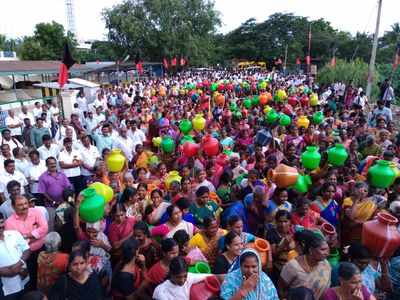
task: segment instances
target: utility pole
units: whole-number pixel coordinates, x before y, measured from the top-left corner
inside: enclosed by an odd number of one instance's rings
[[[378,38],[381,14],[382,0],[378,0],[378,10],[376,24],[374,37],[373,44],[370,61],[369,65],[368,76],[368,80],[366,90],[366,95],[369,99],[371,94],[373,79],[375,69],[375,65],[376,55],[378,43]]]
[[[286,44],[285,49],[284,65],[283,67],[284,75],[286,75],[287,60],[288,50],[288,44]]]

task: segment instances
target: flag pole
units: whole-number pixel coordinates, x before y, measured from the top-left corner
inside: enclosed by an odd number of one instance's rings
[[[373,79],[375,68],[376,53],[377,53],[378,40],[380,21],[381,16],[382,0],[378,0],[378,10],[376,24],[374,36],[373,45],[370,60],[368,74],[368,80],[366,90],[366,95],[369,100],[370,98],[372,87]]]
[[[311,21],[309,25],[308,42],[308,58],[307,71],[308,75],[310,75],[311,69],[311,42],[312,36]]]

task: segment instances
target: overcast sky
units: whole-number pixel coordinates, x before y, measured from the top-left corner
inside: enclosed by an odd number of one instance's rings
[[[289,12],[314,19],[323,18],[331,22],[334,27],[354,33],[358,31],[374,32],[377,9],[377,0],[244,0],[215,0],[217,10],[221,13],[223,24],[219,31],[225,33],[237,27],[249,18],[254,17],[259,22],[263,21],[270,15],[277,12]],[[65,0],[2,0],[0,6],[0,33],[5,34],[10,37],[19,37],[32,34],[35,24],[41,22],[49,22],[53,20],[66,26]],[[121,0],[74,0],[77,29],[79,38],[90,39],[104,39],[106,32],[100,15],[103,8],[110,7],[121,2]],[[380,35],[393,24],[400,21],[400,0],[383,0],[383,5]]]

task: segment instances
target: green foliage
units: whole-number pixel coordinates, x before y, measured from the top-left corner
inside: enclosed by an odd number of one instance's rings
[[[67,40],[73,52],[76,45],[76,41],[71,33],[65,34],[64,27],[60,24],[53,21],[52,23],[40,23],[36,25],[33,36],[24,38],[18,50],[18,54],[22,60],[57,60],[61,59],[63,51],[64,43]]]
[[[145,0],[141,1],[131,0],[125,0],[124,2],[102,12],[108,31],[109,40],[117,45],[119,54],[128,53],[134,58],[138,53],[143,59],[160,61],[164,57],[170,57],[182,55],[190,57],[191,64],[206,64],[211,58],[213,51],[213,35],[216,30],[216,26],[220,23],[218,14],[214,7],[214,3],[210,1],[198,0]]]
[[[343,32],[339,32],[332,27],[328,21],[321,19],[313,21],[309,21],[306,17],[296,16],[290,13],[277,13],[272,15],[262,23],[256,23],[254,19],[249,19],[238,28],[227,34],[225,39],[229,57],[233,58],[250,59],[259,59],[266,60],[274,57],[283,56],[287,44],[288,48],[288,64],[294,64],[296,57],[304,58],[308,50],[308,33],[311,24],[312,32],[312,57],[317,61],[327,62],[332,56],[332,51],[335,47],[347,54],[350,51],[345,51],[345,41],[351,40],[351,35]]]
[[[328,85],[334,82],[338,81],[342,81],[347,84],[351,83],[356,87],[362,87],[365,89],[367,83],[368,73],[368,64],[361,60],[362,59],[357,59],[349,62],[344,60],[338,59],[335,67],[330,66],[330,64],[326,64],[318,73],[317,81],[323,85]],[[379,73],[376,69],[374,76],[373,75],[374,81],[372,91],[372,98],[376,99],[378,92],[378,82],[382,79]]]
[[[17,48],[20,41],[18,39],[14,39],[8,38],[4,35],[0,34],[0,51],[16,51]]]

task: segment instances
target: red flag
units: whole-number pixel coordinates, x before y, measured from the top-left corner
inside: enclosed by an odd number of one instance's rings
[[[395,71],[400,63],[400,43],[397,44],[396,52],[393,64],[392,66],[394,72]]]
[[[140,57],[139,53],[138,52],[135,59],[136,69],[139,75],[141,75],[143,72],[143,62]]]
[[[136,69],[139,75],[143,74],[143,64],[140,60],[140,62],[136,63]]]
[[[300,65],[301,63],[301,61],[299,57],[297,57],[296,60],[296,65]]]
[[[186,62],[185,58],[181,57],[180,61],[180,65],[183,66],[187,65],[186,64]]]
[[[175,56],[171,61],[171,66],[176,67],[177,63],[177,60]]]
[[[334,68],[335,66],[336,68],[336,58],[337,57],[333,56],[330,63],[330,66]]]
[[[163,65],[165,69],[168,69],[169,65],[168,64],[168,60],[165,58],[163,58]]]
[[[65,43],[64,47],[63,58],[60,67],[59,71],[59,75],[58,82],[61,89],[64,86],[67,81],[68,77],[68,70],[74,65],[75,61],[72,57],[72,56],[69,49],[68,43]]]
[[[309,55],[307,55],[305,61],[306,59],[306,64],[309,65],[310,65],[311,60]]]

